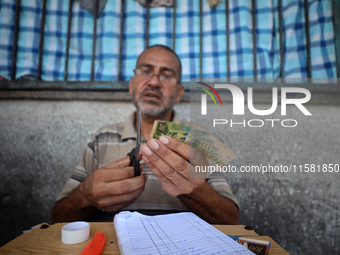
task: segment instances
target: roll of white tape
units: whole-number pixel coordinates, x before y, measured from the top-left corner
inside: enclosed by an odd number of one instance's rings
[[[62,234],[61,241],[65,244],[75,244],[87,241],[90,235],[90,224],[86,222],[82,221],[77,221],[79,222],[75,222],[67,224],[62,227]]]

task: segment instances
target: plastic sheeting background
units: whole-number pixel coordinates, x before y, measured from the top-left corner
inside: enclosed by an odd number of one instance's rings
[[[208,1],[203,0],[202,12],[202,38],[200,38],[200,10],[199,1],[189,0],[177,1],[175,33],[175,49],[182,61],[183,67],[183,82],[200,76],[200,40],[202,40],[202,78],[227,78],[227,42],[230,48],[230,78],[254,77],[252,3],[247,0],[229,0],[229,43],[226,34],[226,4],[224,0],[214,9],[210,8]],[[256,49],[257,77],[275,78],[280,76],[280,66],[284,63],[283,70],[285,78],[307,78],[307,59],[304,5],[302,0],[282,0],[283,34],[281,38],[279,30],[278,0],[269,1],[256,1]],[[334,36],[332,17],[332,0],[309,0],[309,23],[312,78],[336,78],[336,64]],[[121,0],[109,0],[97,19],[97,33],[94,80],[117,81],[119,72],[119,46],[121,14]],[[52,81],[63,80],[64,76],[68,14],[68,0],[47,1],[42,66],[42,80]],[[68,66],[68,80],[89,81],[91,74],[92,43],[94,17],[90,12],[82,8],[78,1],[74,1],[72,9],[72,20]],[[16,79],[27,75],[37,76],[39,53],[40,31],[43,1],[39,0],[21,0]],[[147,9],[136,1],[126,0],[124,5],[121,74],[120,80],[128,80],[133,74],[136,58],[146,45],[146,35]],[[11,77],[12,56],[15,13],[15,0],[2,0],[0,15],[0,75],[7,79]],[[173,47],[173,8],[167,7],[150,8],[149,31],[149,44],[163,44]],[[280,40],[283,40],[284,50],[284,61],[280,59]]]

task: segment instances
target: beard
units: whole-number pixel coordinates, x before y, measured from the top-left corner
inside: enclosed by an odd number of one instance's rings
[[[175,94],[172,98],[166,99],[161,91],[157,88],[152,88],[148,87],[141,91],[141,92],[138,96],[133,90],[133,102],[137,109],[140,105],[142,109],[143,118],[156,120],[157,119],[164,119],[172,109],[176,102],[177,92]],[[151,92],[155,94],[156,93],[157,100],[155,101],[151,99],[149,100],[144,98],[145,95],[150,92]]]

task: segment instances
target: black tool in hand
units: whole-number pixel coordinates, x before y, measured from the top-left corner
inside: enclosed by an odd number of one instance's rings
[[[141,146],[141,127],[142,111],[141,106],[138,106],[138,112],[137,131],[137,138],[136,147],[132,149],[130,153],[126,154],[130,157],[130,162],[129,166],[133,166],[134,168],[134,176],[139,176],[140,174],[140,167],[139,160],[138,158]]]

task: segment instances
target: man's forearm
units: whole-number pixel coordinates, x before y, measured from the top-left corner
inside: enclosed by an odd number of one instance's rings
[[[69,196],[61,200],[56,203],[53,209],[52,215],[52,219],[53,223],[60,222],[67,222],[83,220],[87,221],[91,221],[95,212],[96,208],[88,203],[84,197],[81,192],[81,188],[80,186],[72,192]]]
[[[206,183],[200,187],[195,189],[192,193],[184,195],[180,195],[179,198],[189,209],[203,219],[212,224],[239,224],[239,214],[237,206],[230,200],[223,197],[217,194],[217,192],[208,184]]]

